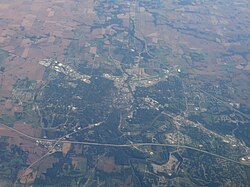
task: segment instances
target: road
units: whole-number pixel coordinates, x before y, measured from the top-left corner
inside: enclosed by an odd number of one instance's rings
[[[152,143],[151,142],[145,143],[140,143],[122,144],[118,144],[104,143],[90,142],[86,142],[68,141],[62,141],[62,143],[66,143],[79,144],[93,146],[99,146],[116,147],[126,147],[143,146],[156,146],[167,147],[171,147],[178,148],[176,147],[188,149],[200,152],[214,156],[231,162],[247,166],[250,166],[250,164],[243,163],[226,157],[213,153],[203,150],[193,147],[185,145],[172,144],[168,144]]]
[[[29,138],[34,141],[39,140],[51,142],[55,142],[53,146],[53,149],[59,142],[63,143],[67,143],[78,144],[93,146],[98,146],[117,147],[125,147],[144,146],[156,146],[167,147],[182,148],[196,151],[210,155],[222,159],[238,164],[246,166],[250,166],[250,162],[249,164],[241,162],[228,158],[224,156],[220,155],[193,147],[187,145],[175,144],[165,144],[148,142],[136,143],[132,142],[128,144],[119,144],[107,143],[89,142],[85,141],[81,142],[77,141],[63,140],[67,135],[64,136],[56,140],[52,139],[48,139],[40,138],[33,137],[17,130],[11,127],[9,127],[3,124],[0,124],[1,125],[10,129],[25,137]],[[49,155],[50,151],[49,152],[42,157],[41,156],[42,160],[45,156]],[[33,165],[38,162],[37,160],[36,162],[31,165]],[[70,133],[71,135],[73,134],[71,133]],[[40,161],[41,159],[38,160]]]
[[[11,127],[5,126],[7,125],[1,124],[1,125],[8,128],[9,129],[14,131],[26,137],[36,141],[39,140],[47,141],[51,142],[55,142],[51,148],[42,156],[38,159],[29,165],[25,170],[29,169],[31,168],[42,160],[46,157],[56,152],[56,150],[54,150],[57,145],[68,136],[70,136],[77,133],[77,132],[82,131],[88,129],[92,129],[90,128],[96,127],[102,124],[103,122],[102,120],[101,122],[93,124],[89,124],[87,127],[83,128],[78,131],[74,131],[63,136],[56,140],[42,139],[33,137],[15,129]],[[15,182],[15,184],[23,177],[25,176],[25,172],[24,174],[19,176]]]
[[[221,103],[230,108],[236,112],[240,114],[246,118],[246,119],[250,120],[250,117],[248,115],[244,113],[232,106],[227,102],[219,98],[218,98],[215,96],[201,89],[198,89],[199,91],[207,95]]]

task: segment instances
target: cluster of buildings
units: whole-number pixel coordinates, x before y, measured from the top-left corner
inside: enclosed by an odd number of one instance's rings
[[[51,67],[51,69],[56,70],[54,71],[60,72],[66,75],[75,80],[80,80],[86,83],[90,84],[91,83],[90,78],[92,77],[88,75],[84,75],[79,73],[73,69],[73,68],[68,65],[64,65],[64,64],[55,60],[49,59],[45,59],[41,61],[39,61],[39,65],[40,64],[46,67]]]

